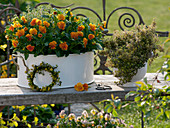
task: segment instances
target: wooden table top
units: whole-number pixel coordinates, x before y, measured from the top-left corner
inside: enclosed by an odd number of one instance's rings
[[[105,99],[109,99],[111,96],[111,94],[114,94],[114,96],[117,96],[123,100],[126,93],[127,93],[132,90],[136,90],[136,88],[125,88],[114,85],[114,81],[117,80],[117,79],[111,75],[94,75],[95,80],[96,81],[89,85],[90,87],[88,91],[77,92],[74,88],[56,89],[51,90],[53,91],[47,92],[35,92],[28,88],[19,87],[17,84],[17,78],[4,78],[0,79],[0,106],[22,105],[41,104],[49,104],[68,103],[89,103],[101,101]],[[163,76],[161,75],[157,78],[162,82],[158,84],[155,80],[154,85],[154,86],[160,88],[165,85],[170,85],[170,81],[168,82],[163,81]],[[111,86],[113,88],[110,90],[96,90],[96,84],[98,84],[99,83],[103,83],[103,84]],[[155,77],[156,73],[147,73],[146,76],[147,77],[149,82],[152,82],[153,78]],[[129,99],[127,100],[133,100],[131,99],[133,98]]]

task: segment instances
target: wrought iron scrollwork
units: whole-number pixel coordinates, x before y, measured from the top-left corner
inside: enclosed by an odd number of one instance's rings
[[[128,12],[121,14],[118,20],[118,24],[121,30],[125,30],[124,29],[121,24],[121,19],[126,16],[131,16],[129,17],[131,18],[127,17],[123,20],[123,25],[128,28],[130,28],[134,26],[136,22],[135,17],[135,16],[130,13],[126,13]],[[138,26],[139,25],[143,24],[144,25],[145,24],[140,14],[136,9],[129,7],[120,7],[115,9],[109,14],[109,15],[106,22],[106,27],[108,27],[108,23],[109,21],[111,16],[116,12],[120,10],[123,10],[124,9],[133,11],[138,16],[139,20]]]

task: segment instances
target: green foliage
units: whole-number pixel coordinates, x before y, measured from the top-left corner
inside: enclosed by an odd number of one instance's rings
[[[138,86],[137,91],[129,92],[126,96],[125,98],[127,98],[132,95],[135,96],[134,100],[137,104],[138,108],[138,110],[141,110],[144,114],[144,119],[147,120],[147,119],[154,110],[158,110],[159,112],[157,114],[156,119],[161,118],[161,120],[165,121],[170,119],[170,110],[170,86],[165,86],[161,89],[156,88],[149,84],[146,84],[142,82],[136,82],[136,83],[141,85],[142,86]]]
[[[131,81],[132,77],[137,74],[138,69],[142,68],[148,61],[150,59],[151,61],[158,56],[157,50],[158,51],[163,51],[163,50],[158,44],[157,46],[158,39],[156,35],[155,28],[155,22],[154,22],[149,26],[136,26],[134,30],[128,31],[114,31],[113,36],[114,37],[104,40],[105,51],[103,52],[110,57],[110,63],[114,68],[119,69],[115,71],[114,75],[119,78],[120,81],[115,83],[117,84],[121,84],[121,85]]]

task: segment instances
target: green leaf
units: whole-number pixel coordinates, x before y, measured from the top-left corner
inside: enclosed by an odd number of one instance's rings
[[[126,99],[130,96],[132,96],[138,93],[135,91],[131,91],[125,95],[125,99]]]
[[[18,125],[17,121],[13,121],[13,124],[16,126],[14,127],[18,127]]]
[[[113,109],[112,114],[114,117],[118,117],[118,114],[115,109]]]
[[[102,46],[98,43],[96,43],[98,51],[99,50],[103,50]]]
[[[147,77],[145,77],[144,80],[145,84],[147,84]]]
[[[135,102],[138,102],[141,98],[142,97],[139,96],[135,97]]]
[[[49,18],[49,15],[42,15],[43,18]]]
[[[170,111],[165,111],[165,113],[168,119],[170,118]]]

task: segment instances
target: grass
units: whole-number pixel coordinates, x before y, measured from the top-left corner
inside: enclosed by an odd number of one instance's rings
[[[114,10],[116,8],[126,6],[134,8],[140,13],[146,25],[150,25],[154,18],[155,19],[157,23],[157,30],[160,31],[170,31],[170,20],[169,22],[170,16],[170,12],[168,9],[170,6],[169,0],[141,0],[143,1],[135,0],[106,0],[106,19],[113,9]],[[75,4],[69,8],[80,6],[88,7],[92,9],[98,13],[103,20],[103,15],[102,0],[88,0],[84,1],[78,0],[64,0],[60,1],[52,0],[48,0],[49,3],[51,3],[58,6],[65,6],[73,3]],[[112,33],[114,30],[119,29],[120,29],[117,22],[119,17],[123,12],[127,12],[129,10],[120,10],[113,14],[110,19],[108,25],[109,33]],[[162,57],[163,54],[161,53],[159,58],[156,59],[151,66],[148,66],[148,72],[155,72],[159,70],[162,65],[164,61],[164,60]],[[84,10],[79,9],[79,10],[74,12],[76,15],[76,13],[80,13],[84,14],[89,17],[92,22],[96,22],[97,21],[97,17],[92,12],[85,10]],[[131,13],[135,15],[136,23],[139,23],[138,18],[131,10]],[[160,38],[160,44],[162,44],[164,42],[165,38]],[[167,44],[165,48],[166,50],[170,45],[170,44]],[[46,2],[47,0],[40,0],[40,2]]]

